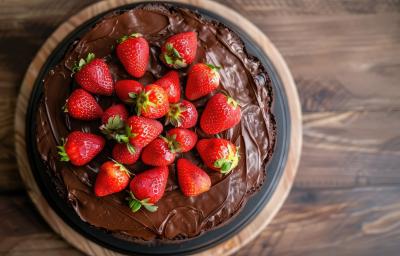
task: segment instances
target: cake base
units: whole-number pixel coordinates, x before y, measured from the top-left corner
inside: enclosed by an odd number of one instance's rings
[[[175,1],[210,11],[210,15],[225,20],[240,31],[246,31],[246,37],[259,46],[252,50],[267,57],[267,68],[273,84],[276,104],[283,104],[281,113],[276,114],[278,129],[277,147],[281,147],[282,153],[279,159],[274,159],[279,167],[271,181],[271,194],[268,198],[262,197],[266,201],[249,223],[234,236],[228,239],[219,238],[209,243],[199,243],[188,251],[183,248],[170,249],[169,253],[198,252],[207,247],[215,246],[198,254],[211,254],[226,255],[232,253],[255,237],[269,222],[279,209],[287,195],[293,182],[299,159],[301,147],[301,115],[300,106],[294,82],[286,65],[282,58],[275,48],[263,34],[255,26],[235,12],[217,3],[206,1],[182,1]],[[91,255],[113,255],[118,253],[103,247],[99,244],[109,247],[104,241],[94,239],[98,244],[86,238],[61,219],[49,204],[47,197],[42,194],[43,189],[37,183],[30,166],[30,160],[27,154],[27,132],[26,121],[30,99],[40,73],[53,50],[78,27],[84,23],[102,13],[137,1],[113,0],[115,1],[101,2],[88,7],[61,25],[44,44],[31,64],[23,82],[18,100],[15,123],[16,131],[16,144],[17,156],[20,172],[32,199],[41,214],[53,229],[81,251]],[[147,251],[159,254],[168,252],[168,250],[160,251],[155,247]],[[119,248],[112,249],[125,252],[135,252]]]

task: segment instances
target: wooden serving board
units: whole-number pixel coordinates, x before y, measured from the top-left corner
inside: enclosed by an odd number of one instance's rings
[[[297,91],[291,74],[281,55],[265,35],[249,21],[234,11],[220,4],[206,0],[198,1],[192,0],[176,0],[171,2],[180,2],[209,10],[226,19],[248,33],[249,37],[260,47],[269,58],[282,82],[288,100],[291,123],[290,142],[287,163],[274,193],[263,209],[254,220],[233,237],[226,241],[212,248],[197,254],[199,255],[228,255],[233,253],[256,237],[268,224],[278,211],[285,200],[293,183],[300,157],[302,141],[301,110]],[[105,248],[87,239],[70,227],[54,212],[42,195],[32,173],[26,151],[25,132],[27,107],[35,81],[42,67],[51,53],[60,42],[79,25],[101,13],[130,3],[143,2],[135,0],[110,0],[91,5],[66,21],[47,39],[31,63],[23,80],[17,103],[15,121],[15,132],[16,148],[19,171],[32,200],[43,217],[53,229],[57,233],[74,246],[88,255],[120,255],[120,254]]]

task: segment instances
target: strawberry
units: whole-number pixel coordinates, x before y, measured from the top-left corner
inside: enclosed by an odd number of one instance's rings
[[[169,109],[168,96],[164,89],[160,86],[153,84],[145,86],[143,91],[136,96],[136,108],[137,114],[149,118],[157,119],[163,116],[167,113]]]
[[[209,190],[211,186],[211,182],[210,178],[206,172],[197,166],[187,159],[182,158],[177,161],[177,173],[179,185],[181,190],[184,195],[189,197],[192,196],[196,196]]]
[[[182,33],[176,34],[168,38],[164,44],[162,45],[160,58],[168,67],[177,69],[186,67],[193,62],[196,56],[197,46],[197,34],[194,32],[186,32]]]
[[[240,122],[241,116],[241,110],[237,102],[232,98],[221,93],[218,93],[211,98],[208,102],[202,114],[200,121],[200,126],[203,131],[208,134],[216,134],[226,130],[236,125]]]
[[[143,76],[145,74],[149,61],[149,45],[147,41],[143,38],[141,34],[135,33],[128,36],[124,36],[117,41],[118,45],[116,47],[116,53],[119,59],[128,73],[134,77],[138,78]]]
[[[184,100],[183,99],[180,103],[172,104],[171,104],[168,112],[166,116],[166,124],[171,123],[174,127],[189,128],[194,127],[196,123],[198,118],[198,113],[195,107],[191,102]]]
[[[83,120],[94,120],[101,117],[103,113],[103,111],[93,96],[84,90],[82,89],[77,89],[73,91],[67,100],[64,110],[64,112],[68,112],[70,116],[76,119]]]
[[[73,165],[77,166],[81,166],[85,165],[91,161],[97,154],[101,152],[105,144],[105,141],[103,137],[94,134],[77,131],[72,131],[63,142],[63,146],[58,146],[60,158],[61,161],[70,161]]]
[[[220,78],[218,71],[221,68],[210,65],[212,64],[196,63],[191,69],[188,74],[185,93],[186,97],[190,100],[195,100],[207,95],[213,91],[219,86]]]
[[[122,164],[132,165],[133,164],[139,159],[141,151],[141,148],[135,148],[131,145],[128,143],[118,143],[114,145],[112,152],[112,157],[118,162]]]
[[[96,58],[93,53],[89,53],[85,59],[80,59],[79,63],[76,63],[72,70],[75,74],[75,79],[78,84],[83,88],[91,93],[109,96],[112,95],[113,89],[113,82],[111,74],[107,65],[102,59]]]
[[[180,99],[181,94],[180,89],[180,85],[179,76],[177,72],[175,71],[170,71],[158,80],[153,83],[160,86],[167,92],[168,98],[169,103],[177,103]]]
[[[169,171],[167,167],[163,166],[164,167],[157,167],[143,172],[137,175],[131,180],[130,185],[130,193],[129,206],[133,212],[137,211],[143,206],[147,210],[151,212],[155,212],[157,210],[157,206],[154,206],[162,197],[164,193],[168,179]]]
[[[115,83],[115,92],[119,99],[126,103],[134,103],[136,98],[137,94],[139,94],[144,88],[142,84],[134,80],[120,80]]]
[[[176,152],[173,148],[169,146],[168,141],[164,138],[157,138],[151,142],[144,148],[142,154],[141,158],[144,163],[148,165],[157,166],[166,166],[172,163],[175,159],[176,154],[174,153]]]
[[[94,192],[96,196],[100,197],[105,196],[122,191],[129,185],[130,177],[130,172],[121,164],[115,161],[107,161],[101,165],[99,173],[97,175],[96,180],[94,186]]]
[[[143,117],[133,116],[128,119],[127,123],[128,129],[128,134],[127,138],[124,142],[130,142],[134,147],[143,148],[160,135],[163,129],[162,124],[156,120]]]
[[[218,138],[212,138],[210,139],[203,139],[198,142],[196,146],[198,152],[201,158],[207,167],[225,174],[229,172],[233,169],[238,165],[239,157],[238,148],[233,144],[229,141],[224,139]]]
[[[172,145],[173,149],[177,152],[187,152],[191,150],[196,144],[197,140],[197,134],[194,132],[190,130],[182,128],[173,128],[167,132],[167,139]]]
[[[128,117],[128,112],[126,108],[123,104],[115,104],[117,105],[112,105],[112,106],[105,110],[102,116],[102,124],[99,129],[105,134],[112,138],[116,138],[121,133],[124,131],[125,123]]]

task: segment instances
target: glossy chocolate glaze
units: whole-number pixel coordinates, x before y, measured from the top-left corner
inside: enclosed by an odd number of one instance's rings
[[[245,205],[247,200],[263,183],[266,176],[265,167],[273,151],[275,139],[275,122],[270,108],[272,99],[270,81],[260,62],[246,53],[242,42],[237,35],[218,22],[208,20],[191,11],[166,5],[152,5],[148,4],[122,13],[115,13],[108,15],[71,46],[64,59],[48,73],[44,81],[44,94],[37,113],[37,144],[38,150],[59,193],[74,209],[83,221],[121,237],[137,241],[172,240],[191,238],[226,222]],[[150,44],[151,48],[150,64],[144,77],[138,80],[146,85],[159,78],[169,70],[159,61],[160,46],[170,35],[186,31],[196,31],[198,35],[198,52],[196,62],[207,62],[221,67],[221,85],[220,90],[237,99],[242,108],[242,119],[240,124],[220,135],[239,146],[241,159],[237,168],[225,176],[206,168],[195,151],[178,156],[190,159],[208,172],[212,181],[212,188],[208,192],[196,197],[185,197],[180,191],[177,183],[175,165],[170,166],[169,179],[164,197],[157,203],[159,211],[152,213],[142,210],[136,213],[131,212],[125,201],[126,191],[102,198],[96,198],[91,189],[99,167],[110,155],[113,142],[109,141],[103,152],[85,167],[75,167],[68,163],[58,161],[56,146],[61,144],[61,138],[66,137],[70,131],[77,130],[98,133],[99,121],[87,122],[73,120],[61,111],[66,99],[76,85],[71,77],[71,69],[74,62],[92,52],[98,57],[104,58],[109,66],[114,80],[130,78],[118,61],[113,51],[116,40],[122,36],[136,32],[143,34]],[[118,99],[115,97],[96,97],[104,109]],[[149,168],[140,163],[128,167],[134,174]],[[194,102],[201,112],[207,97]],[[182,86],[185,82],[187,69],[180,70]],[[200,138],[207,137],[201,131],[197,130]]]

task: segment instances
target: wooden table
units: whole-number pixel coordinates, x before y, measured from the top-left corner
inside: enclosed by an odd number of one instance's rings
[[[219,2],[227,4],[260,27],[276,45],[287,61],[297,83],[303,108],[304,140],[303,154],[293,190],[284,206],[270,225],[255,241],[241,250],[237,255],[397,255],[400,251],[400,23],[400,1],[344,1],[292,0],[278,1],[236,0]],[[82,255],[54,234],[37,213],[25,192],[19,176],[14,155],[13,124],[16,96],[24,73],[34,55],[44,41],[60,23],[94,1],[8,0],[0,2],[0,136],[0,254],[17,255]]]

